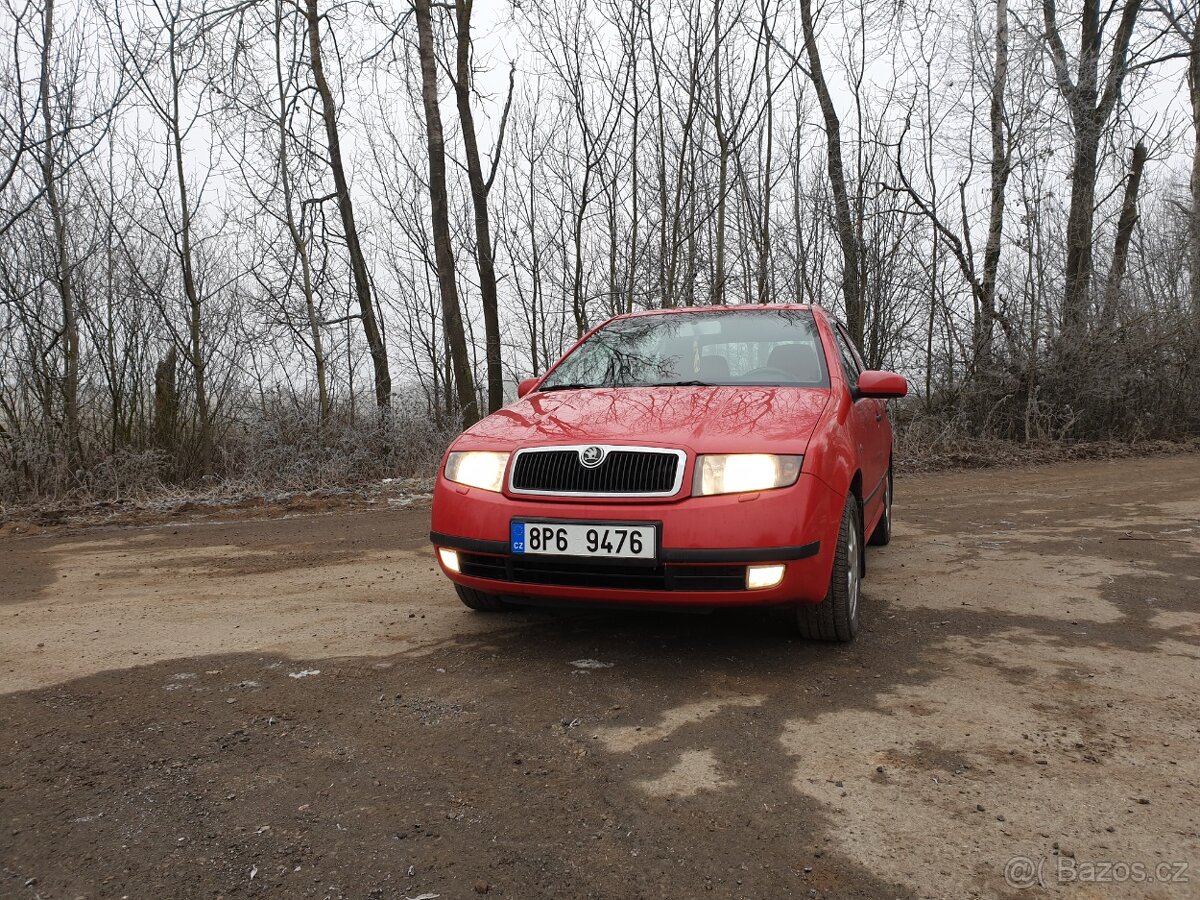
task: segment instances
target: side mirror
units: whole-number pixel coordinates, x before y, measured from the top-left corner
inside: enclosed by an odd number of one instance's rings
[[[540,380],[540,376],[536,376],[521,380],[518,384],[517,389],[517,397],[522,398],[532,390]]]
[[[902,376],[892,372],[868,370],[860,373],[855,394],[855,398],[877,398],[882,399],[901,398],[907,395],[908,389],[907,380]]]

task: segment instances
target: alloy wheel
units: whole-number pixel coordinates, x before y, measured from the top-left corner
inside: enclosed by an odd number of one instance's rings
[[[857,526],[852,525],[848,534],[846,554],[847,574],[847,589],[849,617],[852,621],[856,614],[861,586],[861,575],[860,544]]]

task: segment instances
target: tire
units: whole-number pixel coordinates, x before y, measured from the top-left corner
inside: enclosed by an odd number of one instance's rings
[[[848,642],[854,639],[859,629],[859,609],[861,593],[862,557],[861,521],[857,498],[851,493],[847,498],[841,520],[832,573],[826,596],[820,604],[801,604],[796,611],[797,625],[802,636],[810,640],[837,642]]]
[[[884,505],[884,513],[874,530],[868,542],[872,546],[886,546],[891,542],[892,524],[893,478],[890,465],[884,487],[885,492]]]
[[[459,585],[455,585],[455,589],[463,604],[474,611],[483,612],[502,612],[511,610],[510,605],[497,595],[479,591]]]

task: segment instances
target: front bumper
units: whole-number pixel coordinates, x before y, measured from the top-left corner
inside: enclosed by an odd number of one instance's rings
[[[470,588],[506,596],[591,603],[698,607],[753,606],[820,602],[827,593],[843,500],[820,480],[803,472],[794,486],[755,494],[684,498],[671,502],[532,499],[478,490],[439,479],[434,491],[431,540],[437,546],[458,550],[461,571],[442,570],[452,581]],[[656,564],[510,554],[508,538],[512,519],[650,522],[659,525],[661,548]],[[782,582],[770,589],[746,590],[746,566],[782,562],[786,567]]]

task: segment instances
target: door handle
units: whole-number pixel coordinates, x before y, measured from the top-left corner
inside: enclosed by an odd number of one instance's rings
[[[883,413],[880,409],[876,411],[875,419],[876,423],[880,423],[883,417]]]

